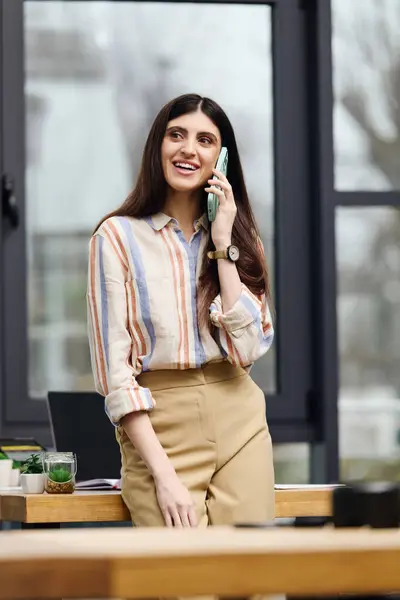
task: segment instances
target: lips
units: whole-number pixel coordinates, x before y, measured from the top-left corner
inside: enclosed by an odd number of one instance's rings
[[[191,175],[200,169],[198,164],[191,161],[174,161],[173,164],[176,170],[182,175],[186,176]]]

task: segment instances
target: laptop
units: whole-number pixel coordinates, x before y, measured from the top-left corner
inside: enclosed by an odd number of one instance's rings
[[[121,459],[119,446],[115,437],[115,429],[104,411],[104,398],[95,392],[49,391],[48,398],[49,417],[55,451],[66,451],[75,452],[77,459],[77,482],[99,479],[119,480],[121,476]]]

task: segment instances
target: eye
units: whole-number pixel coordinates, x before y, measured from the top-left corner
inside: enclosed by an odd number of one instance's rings
[[[177,130],[175,131],[171,131],[169,134],[171,138],[176,140],[181,139],[183,138],[182,133]]]
[[[213,143],[212,142],[211,138],[207,137],[204,137],[204,136],[199,139],[200,143],[201,143],[208,145]]]

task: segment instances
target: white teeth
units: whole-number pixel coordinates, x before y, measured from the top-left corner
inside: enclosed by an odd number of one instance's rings
[[[178,167],[187,168],[192,170],[196,170],[196,168],[195,166],[188,163],[178,162],[180,163],[175,163],[175,166]]]

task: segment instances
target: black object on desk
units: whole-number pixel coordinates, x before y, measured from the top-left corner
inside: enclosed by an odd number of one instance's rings
[[[332,493],[332,521],[335,527],[357,527],[368,526],[372,528],[397,528],[400,523],[400,489],[398,484],[386,482],[370,482],[366,483],[356,483],[334,489]]]
[[[48,402],[50,422],[52,430],[54,444],[57,451],[67,451],[74,452],[77,457],[77,481],[82,481],[94,479],[121,479],[121,459],[119,446],[116,440],[114,427],[109,420],[104,409],[104,398],[95,392],[59,392],[53,391],[48,393]]]

